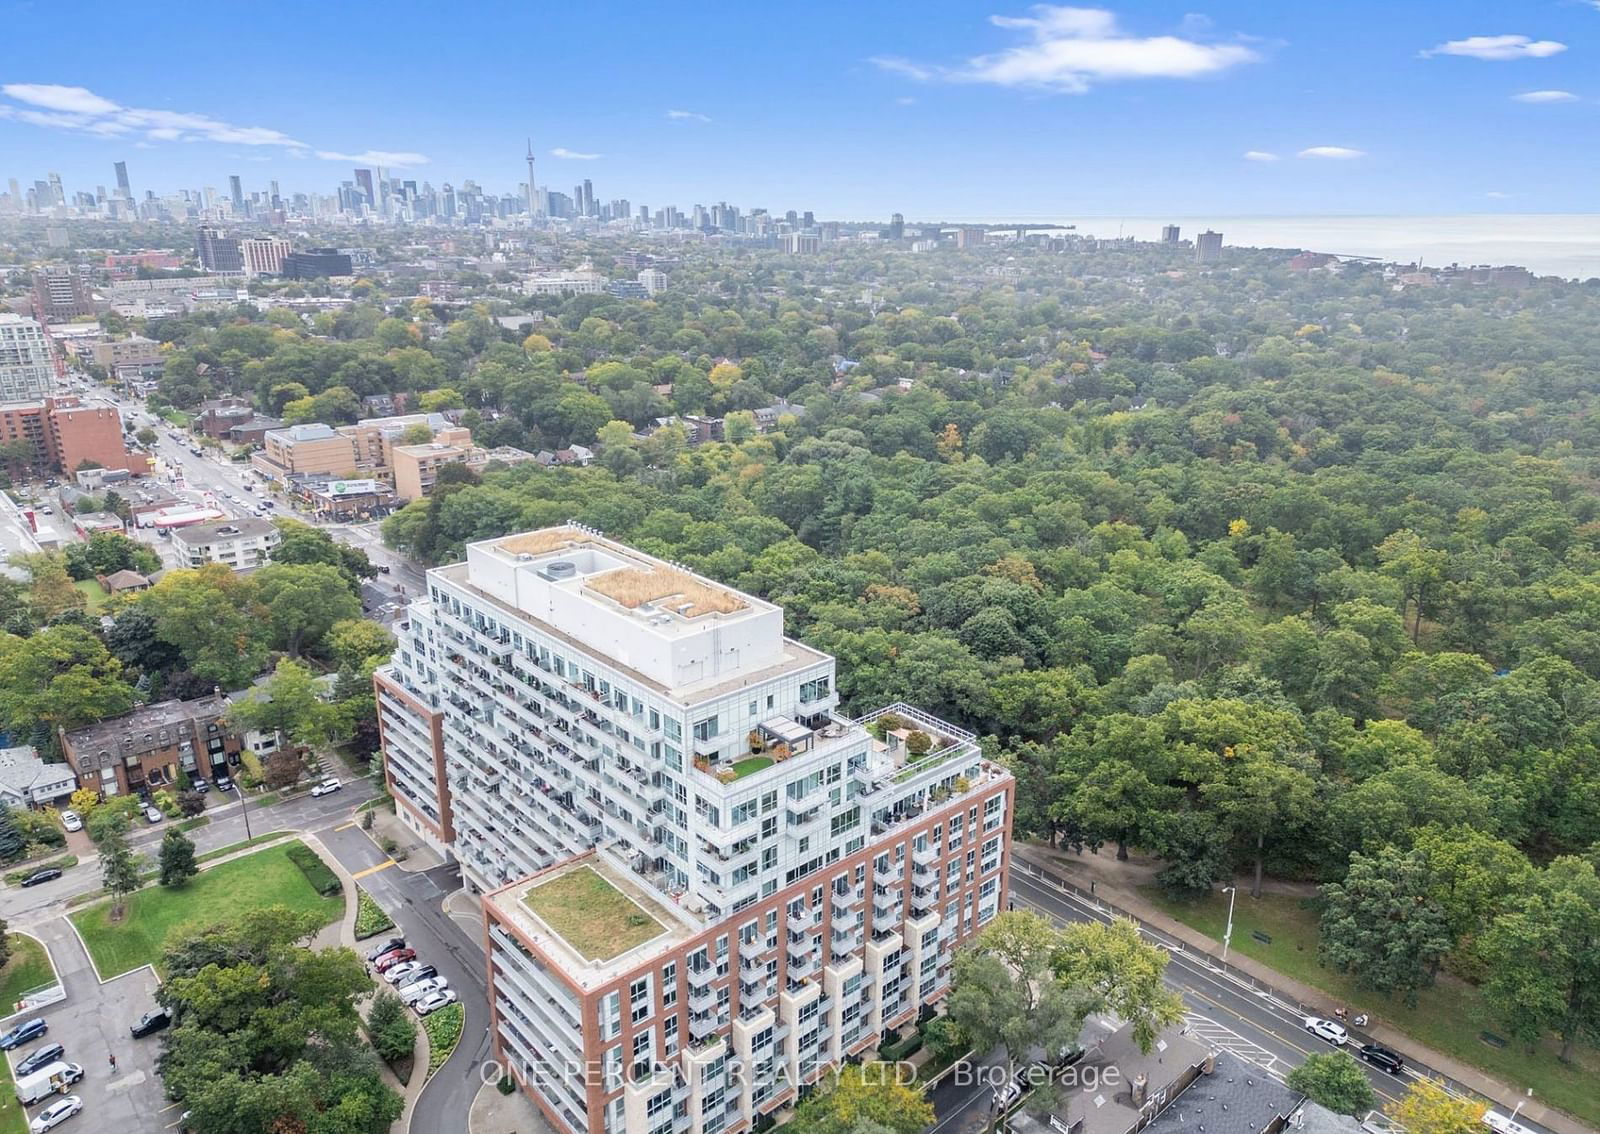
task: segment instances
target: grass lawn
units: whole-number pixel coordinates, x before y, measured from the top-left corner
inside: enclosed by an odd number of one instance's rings
[[[183,926],[234,920],[242,910],[281,904],[299,912],[316,912],[326,924],[344,915],[344,898],[324,898],[314,890],[286,852],[292,843],[260,851],[201,872],[181,889],[170,890],[151,885],[129,896],[124,920],[114,925],[109,921],[110,903],[104,902],[70,915],[102,977],[106,979],[159,959],[163,945],[173,930]]]
[[[771,757],[763,756],[753,756],[733,763],[732,768],[735,779],[741,778],[750,774],[760,771],[773,765],[774,761]]]
[[[279,831],[225,845],[197,855],[196,859],[197,863],[204,863],[253,846],[287,838],[285,832]]]
[[[33,937],[10,933],[7,938],[11,948],[11,956],[0,970],[0,1012],[9,1012],[22,994],[53,982],[55,978],[45,947]]]
[[[1422,991],[1415,1009],[1365,988],[1354,975],[1322,966],[1317,957],[1318,918],[1316,912],[1291,896],[1266,894],[1259,900],[1240,892],[1235,910],[1231,952],[1244,954],[1302,982],[1318,987],[1356,1012],[1368,1012],[1436,1050],[1476,1066],[1520,1090],[1532,1087],[1535,1097],[1592,1123],[1600,1122],[1600,1097],[1593,1088],[1600,1074],[1600,1051],[1579,1045],[1572,1065],[1564,1065],[1556,1058],[1557,1044],[1549,1041],[1533,1054],[1515,1044],[1494,1049],[1479,1038],[1482,1031],[1503,1035],[1503,1029],[1483,1003],[1477,988],[1444,975],[1436,986]],[[1140,893],[1171,916],[1220,941],[1227,923],[1228,896],[1214,891],[1205,902],[1191,904],[1168,901],[1155,887],[1146,887]],[[1256,930],[1273,938],[1267,945],[1250,936]]]
[[[76,581],[74,587],[86,596],[86,614],[98,614],[103,608],[110,597],[105,593],[96,580],[92,579]]]
[[[590,867],[581,866],[531,888],[523,897],[524,904],[575,950],[590,960],[609,960],[663,933],[663,925]]]
[[[18,1101],[13,1087],[13,1083],[9,1062],[0,1056],[0,1134],[28,1134],[28,1121],[25,1110]]]

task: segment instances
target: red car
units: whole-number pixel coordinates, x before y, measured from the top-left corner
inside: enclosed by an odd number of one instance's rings
[[[373,964],[376,972],[383,973],[398,964],[415,959],[416,950],[408,948],[403,948],[388,952],[382,956]]]

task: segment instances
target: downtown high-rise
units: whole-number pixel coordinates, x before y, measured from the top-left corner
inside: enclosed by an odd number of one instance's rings
[[[466,562],[429,571],[427,594],[412,604],[393,661],[375,676],[387,777],[404,822],[461,865],[464,880],[482,895],[495,1053],[559,1131],[569,1134],[723,1134],[791,1105],[801,1087],[917,1016],[947,992],[954,949],[997,913],[1004,902],[1014,782],[963,730],[901,704],[852,720],[839,714],[834,658],[785,636],[782,609],[572,524],[468,545]]]

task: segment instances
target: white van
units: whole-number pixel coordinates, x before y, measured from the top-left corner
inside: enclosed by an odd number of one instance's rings
[[[15,1085],[17,1098],[25,1106],[30,1106],[56,1093],[65,1091],[71,1085],[82,1079],[84,1073],[80,1064],[58,1061],[48,1065],[36,1072],[18,1079]]]

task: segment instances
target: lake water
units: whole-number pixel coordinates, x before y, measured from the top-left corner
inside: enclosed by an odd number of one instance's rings
[[[1352,256],[1367,256],[1400,263],[1420,262],[1432,268],[1456,264],[1523,265],[1537,274],[1576,278],[1600,277],[1600,214],[1505,214],[1446,216],[1362,216],[1040,217],[1016,218],[1044,223],[1075,224],[1079,233],[1105,238],[1121,234],[1156,241],[1164,224],[1178,224],[1185,240],[1208,228],[1223,232],[1225,245],[1294,248]]]

